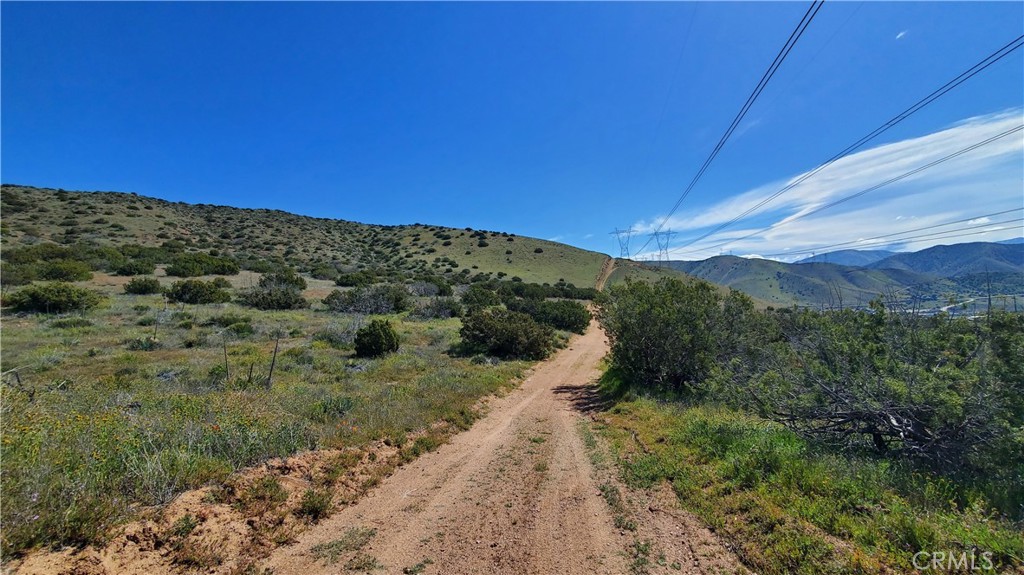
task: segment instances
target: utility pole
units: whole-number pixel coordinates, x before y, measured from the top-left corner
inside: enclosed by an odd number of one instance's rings
[[[636,233],[636,230],[630,228],[623,230],[617,228],[609,235],[615,235],[620,247],[620,258],[624,259],[628,259],[630,255],[629,248],[629,243],[630,237]]]

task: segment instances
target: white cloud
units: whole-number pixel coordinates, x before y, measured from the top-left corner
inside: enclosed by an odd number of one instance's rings
[[[909,31],[910,30],[903,30],[896,35],[895,39],[898,40],[902,39]]]
[[[690,246],[674,249],[674,259],[701,259],[729,249],[735,253],[772,254],[894,233],[1021,207],[1021,182],[1024,177],[1024,140],[1020,131],[902,180],[812,215],[807,215],[821,207],[891,179],[1023,124],[1024,115],[1020,109],[968,119],[937,132],[864,150],[841,159],[797,185],[750,216]],[[672,245],[679,246],[746,211],[804,175],[800,174],[789,179],[760,186],[699,209],[688,209],[665,222],[665,228],[681,233]],[[958,239],[911,240],[905,249],[922,249],[931,245],[961,241],[996,241],[1021,235],[1020,225],[1012,225],[988,234]],[[657,217],[634,224],[641,233],[651,233],[665,217]],[[989,219],[1002,221],[1022,215],[1018,212]],[[971,223],[960,223],[949,228],[965,227]],[[989,223],[981,217],[974,224]],[[730,240],[738,240],[725,246],[718,245]]]
[[[991,221],[991,218],[987,217],[983,217],[979,218],[973,219],[966,223],[973,225],[974,224],[982,224],[987,223]]]

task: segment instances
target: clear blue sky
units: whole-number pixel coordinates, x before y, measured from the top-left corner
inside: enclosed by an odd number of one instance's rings
[[[805,11],[809,3],[2,3],[2,181],[69,189],[127,191],[179,201],[275,208],[310,215],[385,224],[420,222],[500,230],[547,238],[606,252],[616,249],[608,233],[614,226],[648,228],[672,206]],[[1024,3],[830,3],[826,4],[727,146],[671,222],[679,246],[821,162],[1023,32]],[[1022,137],[1019,132],[963,160],[732,246],[686,255],[696,245],[679,251],[691,260],[721,251],[766,254],[900,231],[1022,206]],[[866,151],[731,230],[756,230],[1022,123],[1024,61],[1019,50],[871,144]],[[973,240],[1021,236],[1019,224]],[[737,236],[724,232],[708,241]]]

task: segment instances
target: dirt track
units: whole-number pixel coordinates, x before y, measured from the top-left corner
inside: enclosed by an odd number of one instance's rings
[[[399,573],[423,562],[424,573],[594,574],[636,572],[635,557],[626,552],[635,540],[653,541],[648,570],[670,572],[705,572],[706,568],[734,570],[738,564],[715,541],[713,536],[683,514],[674,511],[674,497],[645,494],[637,531],[617,529],[578,429],[582,416],[580,412],[592,396],[592,383],[599,374],[598,363],[608,350],[604,335],[595,322],[584,336],[574,339],[570,347],[539,366],[519,390],[492,402],[490,414],[451,442],[403,467],[360,501],[299,536],[298,542],[278,550],[263,564],[277,575],[307,575],[336,572],[355,556],[378,561],[386,573]],[[313,547],[341,539],[350,528],[376,529],[376,535],[357,553],[348,553],[331,564],[314,556]],[[657,554],[664,554],[662,570],[657,564]]]

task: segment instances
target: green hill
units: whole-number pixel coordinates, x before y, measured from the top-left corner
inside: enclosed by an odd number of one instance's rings
[[[960,244],[934,246],[920,251],[896,254],[872,263],[868,267],[875,269],[897,269],[929,274],[941,277],[951,277],[971,274],[988,273],[1011,273],[1024,274],[1024,244],[1014,243],[971,242]]]
[[[430,274],[443,275],[460,283],[475,278],[521,278],[524,282],[555,283],[561,280],[582,287],[593,287],[608,256],[554,242],[501,232],[422,225],[384,226],[297,215],[277,210],[251,209],[167,201],[133,194],[110,192],[76,192],[5,184],[1,190],[4,249],[44,242],[115,246],[134,244],[145,246],[183,245],[185,250],[234,256],[246,267],[264,265],[268,262],[286,263],[308,274],[329,279],[338,274],[367,270],[382,276],[407,277]]]
[[[771,260],[742,258],[734,256],[717,256],[706,260],[691,262],[675,261],[670,264],[673,268],[720,285],[731,287],[773,305],[838,305],[841,298],[843,305],[862,305],[881,294],[897,289],[933,281],[933,277],[902,270],[872,270],[822,263],[788,264]]]

